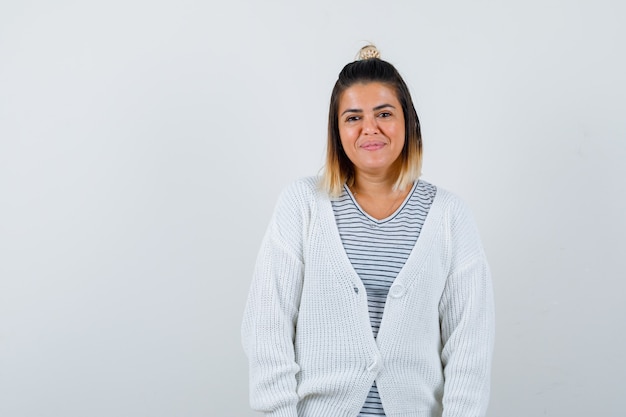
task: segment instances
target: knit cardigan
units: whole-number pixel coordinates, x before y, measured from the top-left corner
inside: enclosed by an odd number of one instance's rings
[[[390,289],[377,339],[372,335],[365,289],[344,251],[328,195],[318,185],[318,177],[298,180],[281,194],[260,249],[243,318],[242,335],[244,349],[249,358],[251,406],[269,417],[356,417],[375,379],[387,417],[479,417],[485,415],[490,389],[490,372],[494,332],[493,296],[489,270],[476,227],[466,206],[454,195],[439,188],[414,248]]]

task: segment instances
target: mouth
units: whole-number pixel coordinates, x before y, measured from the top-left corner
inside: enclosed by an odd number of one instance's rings
[[[369,151],[373,151],[378,150],[382,148],[386,145],[386,143],[382,141],[373,141],[362,144],[360,147],[365,150]]]

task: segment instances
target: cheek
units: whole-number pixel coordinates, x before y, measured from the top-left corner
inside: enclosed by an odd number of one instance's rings
[[[403,142],[406,138],[405,137],[405,128],[403,124],[401,125],[394,126],[393,133],[394,137],[396,137],[402,140]]]
[[[355,140],[355,135],[353,131],[351,129],[347,128],[342,128],[344,129],[339,129],[339,135],[341,143],[345,145]]]

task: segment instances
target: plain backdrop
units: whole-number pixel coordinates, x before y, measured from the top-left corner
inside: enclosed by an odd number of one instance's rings
[[[248,407],[247,364],[240,342],[240,323],[257,250],[279,191],[294,179],[318,173],[323,163],[328,102],[338,72],[368,40],[377,44],[384,58],[397,66],[410,86],[422,124],[425,148],[423,178],[460,195],[473,209],[492,268],[496,295],[497,333],[490,417],[625,415],[626,243],[626,80],[626,5],[618,0],[422,1],[319,0],[315,1],[83,1],[3,0],[0,4],[0,415],[4,417],[201,417],[257,416]]]

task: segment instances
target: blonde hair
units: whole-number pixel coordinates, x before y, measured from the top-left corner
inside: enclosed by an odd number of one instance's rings
[[[394,189],[402,189],[417,180],[421,176],[422,153],[422,143],[419,119],[412,101],[408,87],[394,66],[387,62],[380,59],[380,54],[374,45],[367,45],[359,50],[359,59],[346,65],[340,73],[331,94],[329,115],[326,162],[323,171],[322,186],[331,197],[337,197],[341,195],[344,184],[353,185],[354,179],[354,167],[342,147],[339,132],[338,123],[339,101],[344,91],[355,84],[377,82],[387,85],[395,91],[398,99],[401,104],[405,121],[405,143],[400,156],[401,164],[397,179],[394,184]]]

